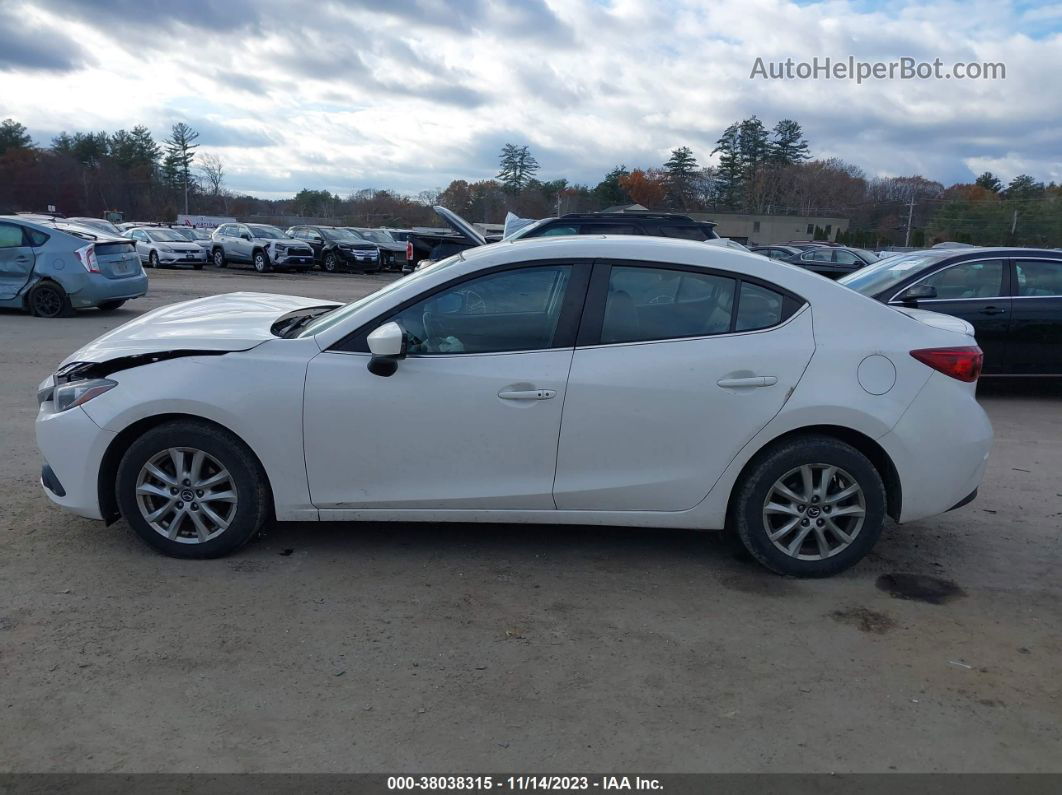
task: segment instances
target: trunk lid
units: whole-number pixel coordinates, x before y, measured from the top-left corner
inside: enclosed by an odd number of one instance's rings
[[[434,206],[433,209],[446,223],[473,246],[481,246],[486,244],[487,240],[477,229],[464,219],[447,208],[440,206]]]
[[[112,279],[128,278],[139,276],[142,270],[139,257],[133,242],[124,240],[108,240],[94,243],[94,249],[101,274],[107,278]]]
[[[963,334],[972,338],[976,335],[974,327],[968,322],[960,318],[926,310],[897,306],[890,306],[896,311],[906,315],[930,327]]]

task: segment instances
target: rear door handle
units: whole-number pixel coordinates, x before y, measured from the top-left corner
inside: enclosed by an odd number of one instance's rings
[[[979,311],[980,313],[986,315],[991,315],[1002,314],[1006,312],[1005,308],[993,306],[988,306]]]
[[[724,388],[750,388],[771,386],[777,383],[777,377],[771,376],[753,376],[755,377],[731,378],[725,378],[717,381],[717,385]]]
[[[524,390],[508,391],[504,390],[498,393],[499,398],[507,400],[544,400],[551,399],[557,394],[555,390],[545,389],[535,389],[531,390]]]

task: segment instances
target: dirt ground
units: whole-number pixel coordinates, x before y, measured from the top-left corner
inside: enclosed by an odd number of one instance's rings
[[[1062,386],[1024,383],[981,386],[997,437],[985,485],[975,503],[936,519],[887,529],[874,555],[845,575],[825,581],[786,580],[733,557],[715,534],[569,527],[304,524],[278,526],[232,558],[206,562],[169,560],[150,551],[122,522],[110,528],[61,513],[42,494],[33,431],[36,386],[64,356],[98,334],[158,305],[214,293],[248,289],[347,299],[370,292],[392,276],[257,275],[211,271],[152,273],[151,294],[112,314],[93,311],[57,321],[0,312],[0,771],[302,771],[446,772],[643,771],[1062,771]]]

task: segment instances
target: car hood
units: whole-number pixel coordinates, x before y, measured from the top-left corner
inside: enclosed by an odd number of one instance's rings
[[[222,352],[246,350],[274,337],[270,328],[279,318],[291,312],[302,309],[340,306],[338,302],[294,296],[247,292],[240,292],[203,298],[174,304],[156,309],[97,338],[65,359],[63,365],[73,362],[102,362],[121,357],[185,350]]]
[[[477,229],[464,219],[447,208],[440,206],[434,206],[433,210],[446,221],[446,223],[473,246],[481,246],[487,243],[486,239]]]

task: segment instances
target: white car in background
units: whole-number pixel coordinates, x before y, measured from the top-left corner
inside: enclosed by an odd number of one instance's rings
[[[651,237],[584,236],[535,239],[469,249],[351,304],[256,293],[222,295],[161,307],[109,332],[69,356],[40,386],[36,436],[45,461],[41,482],[52,501],[83,516],[111,521],[123,516],[145,541],[168,555],[205,559],[229,553],[248,541],[271,515],[280,521],[318,520],[553,523],[704,529],[732,528],[754,557],[774,572],[823,577],[855,565],[876,543],[887,517],[913,523],[973,500],[984,473],[993,433],[974,395],[981,357],[967,322],[938,314],[887,306],[807,271],[722,247]]]
[[[133,227],[124,232],[125,236],[134,241],[142,263],[147,267],[156,268],[164,266],[190,265],[197,270],[201,270],[207,261],[206,251],[196,243],[189,241],[175,231],[165,227]]]

